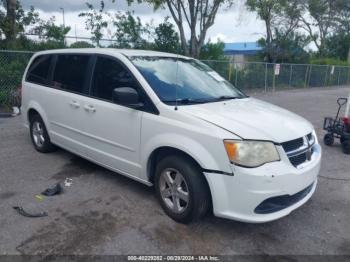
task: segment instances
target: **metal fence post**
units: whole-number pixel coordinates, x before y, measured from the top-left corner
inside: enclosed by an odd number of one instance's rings
[[[275,72],[275,68],[276,64],[273,64],[273,92],[275,92],[276,87],[275,86],[276,76]]]
[[[237,84],[237,80],[238,76],[237,73],[238,75],[237,63],[235,63],[235,86],[238,87]]]
[[[310,87],[310,84],[312,72],[312,67],[313,69],[312,65],[310,65],[309,74],[308,83],[308,87]]]
[[[329,69],[329,65],[327,65],[325,77],[324,86],[325,88],[327,85],[327,81]]]
[[[305,79],[304,83],[304,87],[305,89],[307,85],[308,73],[309,67],[308,65],[305,71],[305,77],[304,81]]]
[[[232,67],[232,63],[230,60],[228,70],[229,70],[228,73],[228,79],[230,83],[231,81]]]
[[[338,67],[339,68],[338,71],[338,86],[340,86],[340,69],[342,68]]]
[[[265,63],[265,94],[267,91],[267,74],[268,68],[267,63]]]
[[[293,66],[294,65],[290,64],[290,71],[289,84],[289,88],[291,88],[291,84],[293,71]]]

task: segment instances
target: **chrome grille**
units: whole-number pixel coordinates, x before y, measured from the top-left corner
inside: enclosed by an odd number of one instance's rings
[[[310,160],[313,153],[313,151],[312,147],[315,143],[315,139],[312,133],[310,133],[303,137],[282,143],[281,144],[281,145],[285,151],[291,163],[294,167],[297,167],[302,164]]]
[[[299,138],[294,140],[293,140],[282,143],[282,146],[285,151],[288,152],[295,150],[301,147],[302,145],[303,147],[303,138]]]
[[[302,154],[294,156],[289,158],[290,161],[293,165],[294,166],[296,167],[305,162],[306,162],[307,158],[307,157],[306,153],[302,153]]]

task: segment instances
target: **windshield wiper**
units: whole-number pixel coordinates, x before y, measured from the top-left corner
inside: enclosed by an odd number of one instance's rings
[[[199,99],[185,98],[174,100],[163,100],[164,103],[178,104],[181,105],[195,104],[199,104],[215,102],[227,100],[240,99],[246,97],[236,96],[220,96],[220,97],[204,99]]]
[[[233,96],[221,96],[216,99],[220,101],[221,100],[229,100],[234,99],[238,99],[241,97]]]
[[[241,96],[229,96],[225,95],[225,96],[216,97],[212,99],[206,101],[209,102],[218,102],[228,100],[240,99],[245,98],[247,97]]]
[[[221,97],[217,97],[213,98],[210,102],[217,102],[227,100],[239,99],[242,97],[232,96],[219,96]]]
[[[163,100],[164,103],[180,104],[184,105],[185,104],[198,104],[208,102],[205,100],[196,99],[186,98],[182,98],[184,99],[170,100]]]

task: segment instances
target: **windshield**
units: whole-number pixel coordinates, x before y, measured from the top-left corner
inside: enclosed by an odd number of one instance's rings
[[[206,65],[194,59],[188,59],[169,57],[160,57],[137,56],[129,58],[138,69],[149,84],[158,96],[164,103],[171,104],[176,103],[181,104],[204,103],[246,97],[244,94]]]

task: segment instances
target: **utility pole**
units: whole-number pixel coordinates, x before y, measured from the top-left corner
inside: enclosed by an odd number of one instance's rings
[[[64,8],[61,7],[60,10],[62,11],[63,21],[63,30],[65,27],[65,12]]]
[[[62,11],[63,21],[62,31],[63,37],[63,43],[65,46],[66,43],[64,34],[65,26],[65,12],[64,8],[61,7],[60,10]]]
[[[77,36],[77,25],[75,23],[75,33],[76,43],[78,41]]]

